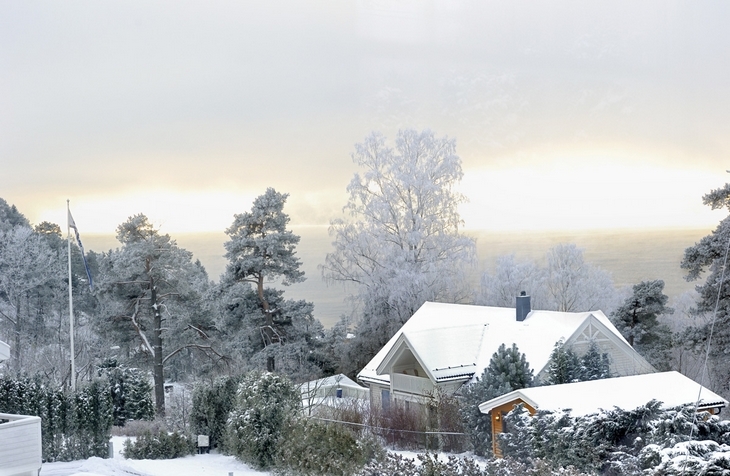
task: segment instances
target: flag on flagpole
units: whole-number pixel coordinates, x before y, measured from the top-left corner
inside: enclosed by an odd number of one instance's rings
[[[75,234],[76,240],[80,249],[86,271],[90,288],[93,288],[93,283],[90,271],[87,260],[86,260],[84,248],[81,241],[79,232],[71,213],[69,208],[68,213],[68,224],[69,228],[73,228]]]

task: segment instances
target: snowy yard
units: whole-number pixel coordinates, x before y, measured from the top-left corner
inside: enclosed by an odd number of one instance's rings
[[[92,458],[80,461],[48,463],[43,464],[41,471],[41,476],[122,476],[126,475],[143,476],[225,476],[231,473],[235,476],[266,475],[271,473],[253,470],[233,457],[217,454],[211,454],[197,455],[168,460],[137,460],[125,459],[121,454],[125,437],[113,437],[114,459]]]

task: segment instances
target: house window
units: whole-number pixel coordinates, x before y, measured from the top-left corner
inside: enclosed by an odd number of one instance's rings
[[[384,389],[382,390],[381,391],[381,398],[382,406],[383,410],[388,411],[390,408],[390,391],[385,389]]]

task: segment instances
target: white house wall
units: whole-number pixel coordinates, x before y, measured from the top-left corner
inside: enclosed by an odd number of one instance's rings
[[[38,475],[41,467],[42,457],[41,428],[41,418],[33,416],[24,416],[0,414],[0,420],[11,420],[8,422],[0,424],[0,476],[23,476]]]

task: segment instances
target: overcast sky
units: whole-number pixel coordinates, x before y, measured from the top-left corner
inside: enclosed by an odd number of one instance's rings
[[[722,216],[702,206],[701,195],[725,183],[730,165],[730,2],[613,1],[607,2],[366,1],[336,2],[209,1],[0,2],[0,196],[23,211],[32,222],[53,221],[64,227],[67,197],[81,231],[110,233],[130,215],[143,212],[167,232],[223,230],[269,186],[291,194],[287,207],[294,225],[325,224],[339,213],[347,198],[345,189],[356,169],[350,157],[354,145],[375,129],[392,138],[400,128],[427,128],[456,139],[465,174],[461,190],[471,201],[461,209],[467,227],[511,230],[713,226]]]

